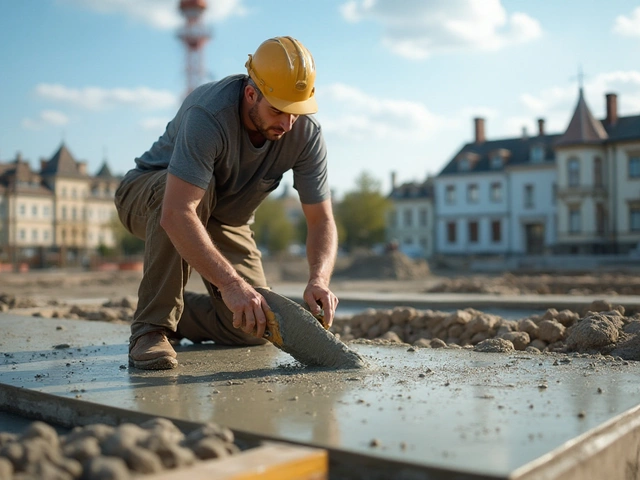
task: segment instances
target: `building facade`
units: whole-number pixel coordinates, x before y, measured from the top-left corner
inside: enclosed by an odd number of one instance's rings
[[[114,194],[120,179],[111,174],[106,162],[94,177],[86,172],[86,163],[75,160],[64,143],[49,160],[42,160],[39,172],[33,171],[29,163],[18,155],[14,161],[0,164],[0,262],[26,262],[35,265],[64,264],[76,262],[92,254],[101,246],[113,248],[116,243],[114,228],[115,207],[113,202]]]
[[[402,252],[411,257],[429,257],[433,254],[434,248],[433,234],[434,224],[433,180],[430,176],[423,183],[413,182],[396,185],[395,174],[392,174],[392,188],[389,198],[392,204],[387,219],[386,237],[388,242],[392,242]]]
[[[559,135],[548,135],[544,130],[544,120],[540,119],[537,135],[530,136],[524,132],[521,137],[487,141],[485,134],[485,119],[475,118],[475,139],[461,148],[435,179],[436,230],[435,237],[437,253],[445,255],[498,255],[542,253],[550,250],[555,241],[555,207],[554,196],[555,174],[555,155],[553,144]]]
[[[606,94],[607,117],[602,120],[594,119],[580,89],[578,102],[568,128],[556,144],[558,188],[558,231],[557,252],[578,254],[620,253],[624,254],[637,249],[640,242],[640,115],[624,117],[618,115],[617,94]]]

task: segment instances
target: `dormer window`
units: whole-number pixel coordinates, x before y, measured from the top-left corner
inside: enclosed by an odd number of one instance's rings
[[[458,167],[458,171],[468,171],[472,170],[474,165],[477,161],[479,159],[479,155],[472,152],[467,152],[458,156],[457,161]]]
[[[544,147],[541,145],[534,145],[531,149],[530,156],[532,164],[533,163],[542,163],[544,160]]]
[[[490,166],[491,169],[501,169],[508,160],[510,153],[507,149],[499,149],[494,151],[490,152],[489,156]]]

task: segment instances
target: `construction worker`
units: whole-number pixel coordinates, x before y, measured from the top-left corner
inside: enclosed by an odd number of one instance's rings
[[[122,223],[131,233],[145,241],[144,270],[138,293],[138,303],[131,328],[129,359],[131,366],[146,369],[169,369],[178,366],[171,339],[186,338],[196,342],[208,340],[227,345],[254,345],[264,343],[265,315],[269,310],[267,302],[253,287],[267,287],[259,252],[250,228],[256,208],[278,185],[284,173],[291,169],[308,227],[307,252],[310,276],[303,297],[315,315],[323,310],[326,322],[331,324],[338,300],[329,287],[337,249],[337,234],[332,211],[327,174],[326,147],[318,121],[310,115],[317,111],[314,87],[315,65],[311,53],[293,37],[277,37],[264,41],[246,63],[248,75],[234,75],[199,87],[189,94],[163,134],[145,154],[135,160],[136,166],[125,175],[116,193],[115,203]],[[209,295],[184,292],[192,267],[204,280]]]

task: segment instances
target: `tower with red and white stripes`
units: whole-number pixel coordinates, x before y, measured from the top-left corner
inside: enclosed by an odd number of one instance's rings
[[[179,6],[181,12],[187,23],[178,31],[178,37],[185,46],[186,54],[186,64],[185,68],[187,88],[185,93],[188,94],[205,81],[204,51],[204,47],[211,36],[209,29],[205,26],[202,19],[204,11],[207,7],[207,0],[181,0]]]

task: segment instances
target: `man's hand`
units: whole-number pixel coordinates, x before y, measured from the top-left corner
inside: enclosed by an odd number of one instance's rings
[[[323,310],[324,316],[324,322],[327,328],[331,326],[335,315],[335,311],[339,302],[338,298],[333,293],[323,282],[316,280],[311,280],[304,291],[303,298],[309,307],[312,314],[315,315],[319,315]]]
[[[257,292],[245,281],[239,278],[231,283],[218,287],[222,296],[223,301],[233,314],[233,326],[240,329],[246,333],[262,338],[264,334],[266,322],[265,312],[269,312],[270,309],[264,297]]]

